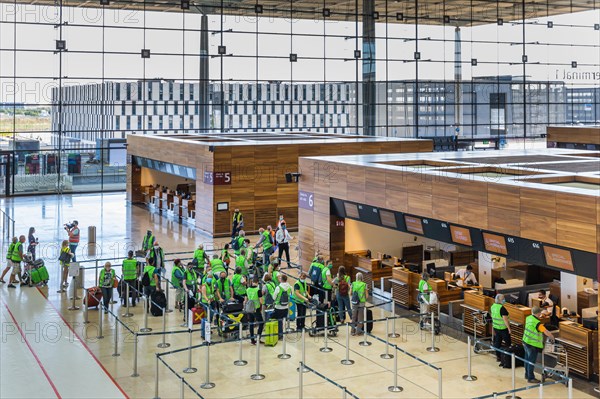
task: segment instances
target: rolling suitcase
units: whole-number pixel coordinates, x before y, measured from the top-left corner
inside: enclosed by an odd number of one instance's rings
[[[243,303],[239,303],[238,301],[234,300],[229,300],[229,301],[223,304],[222,307],[222,313],[238,313],[243,311]]]
[[[31,270],[30,275],[31,283],[34,284],[39,284],[39,283],[47,281],[49,278],[49,274],[46,267],[44,266],[39,267],[39,268]]]
[[[371,309],[367,309],[367,328],[367,332],[370,333],[373,331],[373,313]]]
[[[501,359],[500,366],[503,368],[512,368],[512,359],[511,354],[514,353],[516,357],[515,362],[515,367],[523,367],[524,365],[523,361],[520,359],[524,358],[524,348],[520,345],[513,345],[508,348],[504,348],[509,354],[505,353],[501,353]]]
[[[265,339],[265,345],[268,346],[275,346],[278,342],[278,324],[277,320],[271,320],[273,321],[268,321],[265,325],[264,331]]]
[[[204,307],[192,307],[191,310],[192,323],[195,324],[199,324],[203,321],[201,320],[206,317],[205,311]]]
[[[163,310],[166,306],[166,298],[164,292],[160,291],[155,291],[150,295],[151,303],[151,307],[150,311],[153,316],[163,316]]]
[[[83,302],[84,305],[86,305],[86,302],[88,307],[99,307],[100,303],[102,299],[102,293],[100,287],[93,287],[88,289],[88,293],[87,297],[84,297]]]

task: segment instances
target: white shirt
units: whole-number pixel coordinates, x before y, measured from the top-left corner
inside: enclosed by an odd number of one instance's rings
[[[471,282],[472,284],[477,285],[477,280],[474,273],[465,269],[461,269],[454,274],[458,278],[464,279],[465,284],[466,283]]]
[[[547,296],[546,297],[543,301],[540,302],[541,307],[547,308],[549,309],[546,309],[548,313],[550,313],[552,312],[552,308],[554,305],[553,301]]]
[[[292,238],[287,229],[284,230],[280,228],[277,232],[276,235],[276,239],[277,243],[287,243],[292,240]]]

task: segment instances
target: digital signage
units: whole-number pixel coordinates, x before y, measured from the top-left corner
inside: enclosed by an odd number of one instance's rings
[[[407,231],[414,233],[423,235],[424,233],[423,228],[422,219],[417,217],[406,215],[404,217]]]
[[[468,228],[451,225],[450,228],[452,240],[454,243],[467,246],[472,246],[472,241],[470,231]]]
[[[486,251],[497,253],[504,255],[508,255],[508,250],[505,237],[499,235],[483,232],[484,246]]]

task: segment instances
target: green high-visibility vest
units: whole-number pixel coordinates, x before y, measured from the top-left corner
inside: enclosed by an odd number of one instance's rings
[[[205,264],[205,252],[204,250],[196,249],[194,252],[193,258],[197,260],[198,265],[198,269],[199,268],[203,269]]]
[[[241,281],[243,277],[242,274],[234,274],[232,278],[232,283],[234,291],[235,294],[238,295],[242,296],[246,294],[247,290],[245,286]]]
[[[216,285],[217,283],[217,288],[221,294],[221,298],[227,300],[231,299],[230,283],[229,279],[225,277],[224,282],[222,279],[218,279]]]
[[[245,237],[241,236],[237,236],[235,239],[238,243],[238,249],[234,249],[234,253],[235,255],[239,255],[242,248],[243,248],[243,244]]]
[[[366,301],[366,283],[362,281],[354,281],[351,286],[352,292],[357,292],[358,294],[359,299],[360,303],[365,303]]]
[[[259,291],[259,287],[250,287],[246,289],[248,301],[252,301],[255,305],[255,309],[259,309],[260,305],[259,297],[258,293]]]
[[[419,287],[418,288],[420,293],[424,295],[423,296],[427,302],[429,301],[430,297],[431,287],[428,282],[422,279],[419,283]]]
[[[21,258],[20,250],[22,253],[22,248],[23,246],[21,242],[20,241],[15,244],[14,244],[11,256],[11,260],[14,262],[21,262],[22,260],[22,256]]]
[[[182,280],[176,277],[176,272],[179,271],[184,275],[185,273],[184,269],[179,266],[175,265],[173,265],[173,267],[171,275],[171,281],[172,285],[176,288],[180,288],[182,285]]]
[[[278,278],[279,272],[275,270],[272,273],[272,282],[275,283],[276,286],[279,285],[279,280]]]
[[[307,284],[306,282],[302,283],[301,281],[297,281],[297,283],[296,283],[299,287],[298,291],[299,291],[302,296],[306,296],[307,292]],[[304,303],[304,300],[296,297],[294,294],[292,298],[295,303]]]
[[[284,289],[280,286],[278,294],[276,299],[275,302],[276,305],[280,305],[281,298],[284,291],[288,293],[288,299],[291,300],[292,294],[292,288],[290,287],[286,289]]]
[[[330,271],[329,267],[325,266],[327,267],[323,267],[321,272],[322,276],[322,287],[327,290],[328,290],[332,288],[331,284],[328,281],[327,276],[326,274],[329,269]]]
[[[6,258],[7,260],[11,260],[12,258],[12,253],[15,245],[16,244],[12,243],[10,245],[9,243],[8,249],[6,254]]]
[[[212,273],[215,274],[222,273],[220,272],[226,271],[225,266],[222,260],[218,259],[212,259],[210,262],[212,270]]]
[[[271,233],[267,230],[266,229],[263,233],[264,238],[262,243],[263,245],[263,249],[266,250],[270,249],[273,245],[271,243]]]
[[[529,315],[525,321],[525,326],[522,341],[527,344],[536,348],[543,349],[544,345],[543,340],[543,334],[537,330],[537,326],[541,323],[534,315]]]
[[[507,326],[505,325],[504,320],[500,313],[503,306],[500,304],[495,303],[491,305],[490,311],[492,319],[493,328],[497,330],[506,330]]]
[[[197,278],[197,273],[192,269],[190,269],[185,271],[186,288],[191,289],[195,289],[198,277]]]
[[[143,241],[142,246],[142,250],[146,251],[153,247],[153,243],[154,245],[155,238],[153,235],[147,236],[149,235],[145,235]]]
[[[236,258],[235,262],[237,267],[240,267],[242,271],[242,275],[247,275],[248,273],[248,271],[246,265],[246,260],[244,256],[240,255],[239,254]]]
[[[150,286],[156,286],[156,282],[154,278],[154,273],[156,268],[154,266],[146,265],[144,269],[144,274],[148,274],[150,281]]]
[[[123,280],[132,280],[136,279],[137,275],[137,262],[135,259],[131,259],[127,258],[122,263]]]
[[[115,271],[111,269],[110,272],[110,281],[106,283],[105,279],[106,277],[106,269],[103,268],[100,273],[99,278],[99,285],[102,287],[110,287],[112,288],[114,284],[115,272]]]
[[[202,300],[201,298],[202,303],[207,304],[213,301],[214,299],[214,287],[211,281],[211,283],[204,282],[203,286],[205,287],[206,291],[206,296],[202,295]]]

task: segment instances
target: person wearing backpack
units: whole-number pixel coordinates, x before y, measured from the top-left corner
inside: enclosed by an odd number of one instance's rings
[[[271,312],[273,308],[275,301],[275,294],[276,284],[272,281],[272,277],[270,273],[266,273],[263,279],[264,283],[263,290],[263,295],[265,308],[265,312]]]
[[[175,307],[181,311],[183,310],[185,297],[184,298],[185,291],[184,293],[183,281],[185,277],[185,271],[182,264],[180,259],[175,259],[173,265],[171,276],[171,283],[176,290],[176,302]]]
[[[363,274],[359,272],[356,275],[356,281],[353,282],[350,287],[350,291],[352,306],[352,335],[363,335],[364,328],[363,325],[364,308],[368,297],[368,289],[363,280]]]
[[[141,282],[143,287],[144,295],[149,299],[156,290],[160,291],[159,279],[158,270],[154,265],[153,259],[149,259],[148,264],[144,268]]]
[[[215,280],[219,278],[221,274],[221,272],[225,272],[226,274],[226,267],[222,260],[220,259],[218,254],[213,254],[213,258],[210,262],[210,266],[211,272],[212,273]]]
[[[300,274],[299,279],[294,285],[294,293],[292,299],[296,305],[296,331],[302,331],[305,327],[305,320],[307,305],[309,300],[308,295],[307,273],[305,271],[301,271]]]
[[[244,242],[245,238],[245,234],[244,230],[240,230],[238,234],[235,238],[233,238],[231,243],[231,247],[235,253],[233,254],[237,256],[240,255],[240,252],[243,247]]]
[[[237,266],[235,270],[234,274],[232,278],[233,293],[233,297],[240,303],[244,303],[244,299],[247,290],[246,285],[246,280],[242,272],[241,267]]]
[[[341,322],[344,323],[345,319],[345,313],[347,312],[350,319],[352,319],[352,313],[350,297],[350,285],[351,283],[350,276],[347,275],[344,266],[340,266],[338,270],[338,274],[334,281],[337,288],[336,291],[336,296],[338,305],[339,317]]]
[[[235,263],[236,269],[239,268],[241,269],[241,274],[246,277],[248,276],[248,262],[246,256],[246,249],[242,248],[239,255],[237,255],[235,259]]]
[[[324,263],[323,257],[321,255],[317,255],[311,264],[309,268],[308,275],[312,283],[313,287],[317,288],[317,292],[319,296],[319,300],[322,304],[325,299],[325,295],[324,291],[320,288],[322,285],[323,269],[325,268]]]
[[[331,274],[331,270],[333,266],[332,261],[328,260],[325,267],[322,269],[322,273],[321,277],[323,293],[323,298],[320,303],[331,302],[332,298],[333,279]]]
[[[106,262],[103,269],[100,272],[98,284],[101,288],[102,293],[103,297],[103,301],[104,313],[107,314],[109,305],[111,301],[114,287],[115,275],[115,271],[111,267],[111,262]]]
[[[200,274],[204,274],[205,266],[210,264],[210,259],[208,255],[204,249],[203,244],[199,244],[197,249],[194,252],[193,258],[192,262],[197,270]]]
[[[261,310],[263,299],[263,294],[259,286],[259,281],[258,276],[251,280],[250,285],[246,291],[247,297],[244,303],[244,310],[247,315],[250,324],[249,328],[252,345],[256,345],[257,341],[256,337],[259,338],[259,343],[264,343],[260,339],[261,334],[262,334],[264,327],[263,319]],[[255,324],[258,324],[258,329],[257,334],[255,337],[254,332]]]
[[[283,339],[283,320],[287,319],[288,314],[289,310],[289,305],[292,295],[292,287],[287,281],[287,275],[283,274],[279,275],[280,283],[275,289],[273,294],[275,299],[274,306],[274,311],[271,317],[273,319],[277,319],[278,325],[278,333],[279,339]]]
[[[231,259],[230,260],[229,245],[227,242],[224,246],[224,247],[221,252],[221,258],[220,258],[224,264],[228,267],[230,263]]]
[[[265,267],[269,265],[270,261],[270,256],[273,254],[275,241],[274,237],[272,233],[272,227],[269,225],[266,230],[264,228],[260,228],[259,231],[260,238],[255,247],[257,248],[262,245],[263,249],[263,266]]]

